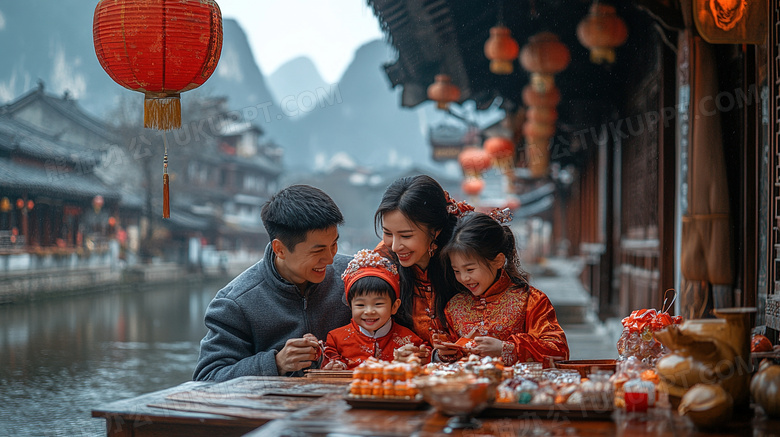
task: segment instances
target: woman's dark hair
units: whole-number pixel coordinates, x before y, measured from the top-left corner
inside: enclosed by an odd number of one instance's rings
[[[350,305],[352,301],[355,297],[357,297],[370,294],[385,295],[390,298],[391,302],[395,302],[395,292],[391,285],[388,282],[381,278],[376,276],[365,276],[354,282],[347,293],[347,301]]]
[[[459,221],[454,230],[452,238],[441,251],[443,266],[447,272],[447,278],[454,287],[461,291],[468,291],[460,283],[456,281],[452,270],[450,258],[452,254],[457,253],[473,258],[485,265],[502,253],[507,257],[503,267],[514,284],[521,286],[527,285],[528,275],[520,266],[517,254],[514,235],[509,226],[504,226],[487,214],[474,212],[468,215]]]
[[[383,215],[397,210],[415,224],[425,226],[432,236],[439,232],[434,241],[438,248],[442,248],[449,240],[457,220],[456,216],[449,213],[447,209],[447,196],[438,182],[426,174],[396,179],[386,190],[375,214],[375,232],[380,236]],[[434,292],[437,317],[442,328],[446,328],[446,320],[444,316],[444,308],[449,300],[455,293],[447,284],[444,268],[440,260],[440,250],[436,250],[428,264],[428,276]],[[399,323],[408,327],[412,327],[412,312],[415,278],[414,270],[399,265],[401,305],[396,317]],[[398,264],[397,256],[393,254],[394,260]]]

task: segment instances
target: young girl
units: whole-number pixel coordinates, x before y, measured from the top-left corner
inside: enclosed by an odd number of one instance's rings
[[[409,329],[393,322],[392,318],[401,304],[399,297],[399,277],[395,264],[374,251],[365,249],[358,252],[350,262],[342,275],[344,281],[346,297],[352,312],[351,324],[333,330],[328,333],[324,352],[323,369],[353,369],[371,357],[387,361],[394,360],[394,351],[399,348],[416,353],[424,359],[428,354],[423,345],[423,341]]]
[[[443,249],[442,254],[454,277],[454,284],[460,292],[450,300],[445,309],[445,317],[452,333],[457,338],[473,338],[473,342],[465,348],[465,352],[486,356],[501,357],[505,365],[529,361],[544,362],[546,357],[564,360],[570,356],[565,334],[558,323],[554,309],[546,295],[528,284],[526,274],[519,269],[514,236],[510,228],[499,223],[510,219],[509,210],[492,212],[490,216],[482,213],[473,213],[463,219],[455,229],[452,239]]]
[[[434,179],[426,175],[401,178],[393,182],[386,190],[375,215],[375,226],[382,231],[382,241],[376,249],[395,260],[400,266],[400,295],[401,303],[397,321],[410,328],[428,344],[438,348],[440,336],[447,332],[444,320],[444,308],[451,297],[455,294],[447,284],[445,270],[440,260],[441,249],[449,240],[458,217],[466,207],[453,201]]]

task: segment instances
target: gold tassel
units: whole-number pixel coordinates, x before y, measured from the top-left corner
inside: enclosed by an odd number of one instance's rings
[[[168,162],[167,152],[164,157],[164,163],[163,186],[163,218],[170,218],[170,213],[169,190],[169,176],[167,172]]]
[[[151,94],[147,94],[144,101],[144,127],[147,128],[161,130],[181,129],[181,103],[179,94],[163,94],[159,95]]]

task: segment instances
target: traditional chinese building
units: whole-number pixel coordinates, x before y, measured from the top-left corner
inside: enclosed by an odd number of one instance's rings
[[[602,317],[622,317],[637,308],[662,308],[665,289],[676,289],[679,313],[687,317],[707,316],[711,307],[758,306],[757,325],[764,325],[766,303],[778,297],[778,189],[780,106],[777,63],[780,58],[780,12],[776,1],[730,2],[715,0],[636,0],[623,2],[492,0],[482,2],[368,0],[399,57],[384,67],[393,86],[402,88],[401,104],[410,107],[431,99],[444,106],[473,99],[479,109],[498,104],[505,110],[515,149],[516,177],[512,194],[521,195],[540,180],[554,183],[554,205],[551,215],[553,246],[566,241],[571,253],[587,261],[582,280],[592,294]]]

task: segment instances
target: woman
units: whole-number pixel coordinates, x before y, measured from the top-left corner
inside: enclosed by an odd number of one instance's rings
[[[375,215],[375,227],[382,230],[382,242],[376,247],[398,263],[401,282],[401,306],[397,315],[398,322],[410,328],[427,343],[435,347],[441,342],[440,336],[447,332],[444,309],[448,301],[456,292],[447,287],[444,268],[439,257],[440,249],[449,241],[461,210],[471,208],[463,204],[456,204],[433,178],[426,175],[399,178],[387,188]]]

